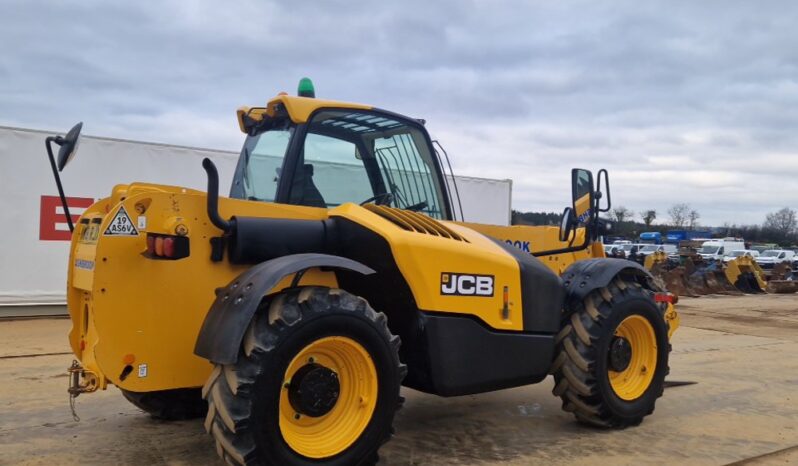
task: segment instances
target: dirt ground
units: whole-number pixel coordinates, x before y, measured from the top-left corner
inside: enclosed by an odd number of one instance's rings
[[[667,389],[655,412],[638,427],[619,431],[606,431],[579,427],[551,393],[552,379],[537,385],[475,396],[444,399],[404,389],[407,402],[396,418],[396,437],[381,449],[381,465],[455,465],[612,464],[682,464],[701,465],[742,464],[798,464],[798,294],[732,297],[705,297],[680,301],[682,327],[674,337],[669,380],[697,382]],[[205,434],[200,420],[170,423],[155,421],[125,401],[115,388],[78,398],[77,407],[81,422],[73,421],[68,407],[65,370],[72,359],[65,341],[70,322],[63,319],[0,321],[0,464],[53,465],[83,464],[154,465],[220,465],[210,437]]]

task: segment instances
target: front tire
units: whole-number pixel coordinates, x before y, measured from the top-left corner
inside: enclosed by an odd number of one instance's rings
[[[204,427],[215,438],[219,455],[229,464],[340,466],[376,464],[378,448],[391,437],[393,417],[399,404],[399,388],[406,371],[398,356],[399,338],[391,334],[384,314],[375,312],[366,301],[342,290],[317,287],[308,287],[283,292],[262,303],[245,334],[237,362],[230,365],[217,365],[202,391],[210,406]]]
[[[616,278],[611,284],[588,294],[583,301],[576,304],[564,314],[562,329],[556,338],[558,354],[552,368],[555,380],[554,394],[562,399],[564,410],[573,413],[580,422],[593,426],[621,428],[640,424],[644,417],[654,412],[656,399],[663,394],[664,379],[668,372],[668,360],[670,349],[668,338],[668,327],[661,310],[654,301],[651,292],[642,288],[637,282]]]

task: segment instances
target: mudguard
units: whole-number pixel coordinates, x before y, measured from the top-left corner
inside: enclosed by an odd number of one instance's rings
[[[323,267],[353,271],[365,275],[374,274],[374,270],[360,263],[343,257],[323,254],[308,253],[289,255],[266,261],[254,266],[241,274],[224,287],[216,290],[216,298],[206,316],[196,342],[194,353],[217,364],[232,364],[236,362],[243,336],[254,314],[264,295],[275,286],[286,276],[315,267]]]
[[[566,286],[567,300],[575,299],[581,301],[593,290],[607,286],[618,273],[623,273],[642,278],[641,284],[654,291],[659,291],[653,283],[653,277],[642,265],[625,259],[607,258],[597,258],[578,261],[569,266],[562,275],[563,284]]]

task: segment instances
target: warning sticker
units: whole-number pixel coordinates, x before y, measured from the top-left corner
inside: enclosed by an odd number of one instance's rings
[[[138,236],[138,232],[130,218],[124,207],[121,207],[103,234],[109,236]]]

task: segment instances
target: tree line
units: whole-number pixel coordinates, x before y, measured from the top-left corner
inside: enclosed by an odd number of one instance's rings
[[[637,237],[641,232],[654,231],[664,232],[676,229],[696,230],[701,228],[699,221],[701,217],[699,212],[687,203],[677,203],[669,208],[660,222],[655,223],[660,213],[654,209],[648,209],[636,213],[621,205],[609,211],[609,219],[614,221],[613,234],[618,236]],[[751,242],[776,243],[786,247],[798,244],[798,215],[795,209],[785,207],[775,212],[768,213],[762,225],[741,225],[726,223],[719,227],[710,227],[717,236],[728,236],[741,237]],[[512,210],[512,223],[523,225],[559,225],[561,214],[556,212],[521,212]]]

